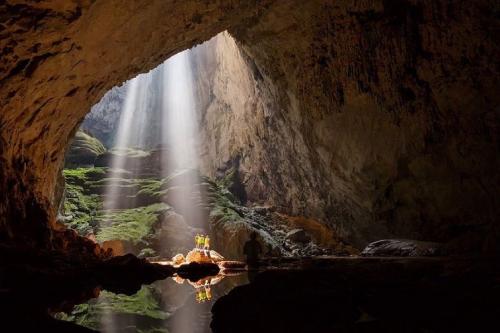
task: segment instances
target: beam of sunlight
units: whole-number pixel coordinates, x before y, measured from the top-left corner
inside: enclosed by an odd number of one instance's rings
[[[197,135],[197,131],[194,102],[192,70],[189,61],[189,49],[174,56],[164,63],[163,67],[164,81],[163,100],[164,124],[163,128],[164,140],[169,143],[170,153],[167,162],[171,169],[195,169],[198,165],[198,161],[196,149]]]
[[[206,231],[206,222],[202,222],[201,205],[202,197],[196,197],[196,193],[200,193],[199,188],[199,177],[196,169],[198,165],[197,141],[197,121],[193,88],[193,76],[190,61],[190,49],[173,56],[163,64],[163,133],[163,140],[169,148],[164,160],[165,175],[176,175],[174,184],[179,190],[175,191],[171,199],[177,212],[183,215],[187,223],[192,226],[203,227]],[[193,332],[201,314],[201,309],[194,303],[193,292],[188,289],[182,289],[186,292],[184,305],[176,311],[175,319],[168,324],[169,328],[176,332]]]

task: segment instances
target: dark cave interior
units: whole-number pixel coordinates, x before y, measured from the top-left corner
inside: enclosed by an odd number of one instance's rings
[[[219,1],[9,0],[0,3],[0,315],[6,331],[102,332],[458,332],[490,329],[499,314],[499,183],[499,5],[493,0],[462,2],[443,0],[366,1],[284,0]],[[251,238],[261,245],[254,261],[245,243]],[[181,159],[196,151],[196,167]],[[206,234],[206,245],[191,242]]]

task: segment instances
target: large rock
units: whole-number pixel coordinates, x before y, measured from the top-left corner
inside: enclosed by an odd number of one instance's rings
[[[438,243],[413,240],[393,239],[388,239],[384,240],[381,240],[368,244],[361,254],[363,256],[401,256],[405,257],[409,256],[411,257],[420,256],[434,256],[443,255],[443,245]]]
[[[126,254],[126,250],[127,246],[124,241],[120,240],[108,240],[101,243],[103,244],[100,245],[102,249],[106,250],[110,249],[112,251],[112,255],[115,256],[122,256]]]
[[[158,249],[161,256],[170,257],[175,253],[184,252],[190,249],[194,246],[194,238],[197,233],[201,233],[201,230],[192,227],[187,224],[183,216],[172,211],[167,211],[154,226],[154,234],[150,237],[154,248]]]
[[[100,141],[96,138],[82,131],[78,131],[66,155],[65,161],[66,167],[93,166],[98,156],[104,154],[106,151],[106,149]]]
[[[291,241],[293,242],[306,243],[310,241],[311,239],[311,237],[302,229],[293,229],[286,234],[286,239]]]

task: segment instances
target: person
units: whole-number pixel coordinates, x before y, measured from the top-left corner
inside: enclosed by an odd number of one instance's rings
[[[197,249],[202,250],[204,246],[205,241],[205,237],[202,235],[198,235]]]
[[[205,291],[203,287],[201,287],[196,290],[196,301],[199,303],[201,303],[205,301]]]
[[[258,263],[259,255],[261,254],[262,250],[260,243],[257,240],[257,234],[256,232],[252,232],[250,236],[250,240],[247,241],[244,245],[244,254],[246,255],[247,261],[249,268],[254,268],[258,267]]]
[[[200,235],[198,234],[196,234],[195,239],[195,248],[198,249],[200,245]]]
[[[206,298],[209,302],[212,298],[211,289],[210,278],[206,280],[204,286]]]
[[[208,235],[207,234],[204,238],[204,240],[203,247],[205,251],[209,251],[210,249],[210,239]]]

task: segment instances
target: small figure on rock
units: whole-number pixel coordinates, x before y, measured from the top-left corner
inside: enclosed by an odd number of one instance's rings
[[[210,254],[210,239],[208,235],[207,234],[204,238],[203,248],[205,252],[205,254],[209,256]]]
[[[195,241],[196,249],[201,249],[203,247],[204,243],[204,237],[201,235],[197,234],[195,237]]]

